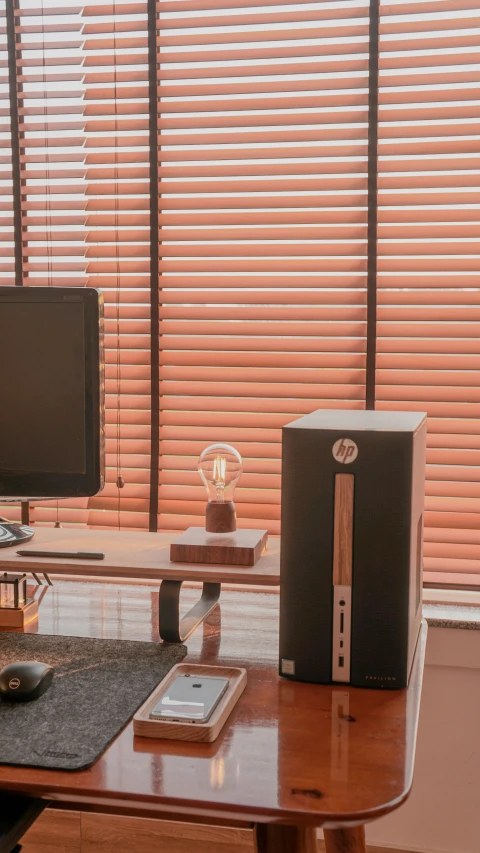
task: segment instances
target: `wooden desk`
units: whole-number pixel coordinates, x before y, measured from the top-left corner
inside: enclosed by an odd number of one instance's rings
[[[279,584],[279,539],[269,540],[267,549],[254,567],[245,567],[218,565],[171,563],[169,557],[170,543],[173,535],[123,531],[111,531],[65,528],[44,528],[38,527],[33,540],[18,548],[22,550],[77,551],[104,552],[105,560],[59,559],[19,556],[16,547],[0,548],[0,571],[11,571],[60,574],[104,578],[137,578],[149,580],[161,580],[159,600],[160,618],[159,622],[160,638],[171,643],[185,641],[216,606],[219,600],[222,583],[274,586]],[[184,581],[199,581],[203,583],[202,597],[180,619],[180,593]]]
[[[314,853],[315,827],[324,826],[328,853],[364,853],[363,824],[391,811],[405,800],[411,787],[427,628],[423,629],[408,691],[382,691],[286,682],[278,677],[278,594],[225,591],[219,605],[188,642],[188,661],[248,666],[248,686],[218,740],[209,746],[135,738],[130,723],[91,769],[75,773],[0,766],[0,788],[39,796],[78,809],[228,825],[254,826],[258,853]],[[150,587],[60,581],[47,591],[41,606],[38,629],[41,633],[158,641],[158,592]],[[194,600],[197,592],[189,588],[184,592],[188,603]]]

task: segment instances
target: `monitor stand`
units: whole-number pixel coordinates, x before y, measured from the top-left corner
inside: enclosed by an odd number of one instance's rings
[[[10,522],[6,519],[0,517],[0,547],[5,547],[12,546],[26,542],[32,539],[35,533],[35,530],[29,526],[14,522]]]

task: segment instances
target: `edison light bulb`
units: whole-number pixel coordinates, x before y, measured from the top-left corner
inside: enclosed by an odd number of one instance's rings
[[[243,470],[241,457],[237,450],[228,444],[216,444],[210,446],[203,451],[199,460],[198,470],[207,490],[208,500],[206,511],[206,530],[210,532],[232,532],[236,530],[235,507],[233,503],[234,490]]]

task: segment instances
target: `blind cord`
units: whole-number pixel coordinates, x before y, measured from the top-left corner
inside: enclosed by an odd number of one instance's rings
[[[120,257],[119,234],[119,201],[118,197],[119,189],[118,135],[118,99],[117,88],[118,84],[117,69],[117,63],[116,0],[114,0],[113,9],[114,79],[114,104],[115,114],[114,118],[115,140],[114,165],[114,175],[115,193],[114,197],[115,211],[114,217],[116,272],[116,300],[115,304],[116,310],[116,460],[117,512],[117,524],[119,531],[121,528],[121,507],[120,490],[124,488],[125,482],[121,472],[121,408],[120,391],[121,369],[120,334]]]
[[[42,47],[42,68],[43,102],[44,136],[45,142],[45,179],[46,201],[45,229],[47,265],[47,287],[53,287],[53,258],[51,230],[52,230],[50,168],[49,145],[49,127],[47,103],[46,49],[45,42],[45,33],[44,0],[41,0],[41,25]],[[59,513],[59,501],[57,498],[55,510],[55,519],[54,528],[61,528]]]

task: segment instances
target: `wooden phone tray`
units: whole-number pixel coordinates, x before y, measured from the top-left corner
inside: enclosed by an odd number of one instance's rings
[[[246,670],[241,668],[201,665],[182,663],[173,667],[133,717],[134,733],[138,736],[208,743],[213,742],[218,736],[246,686],[247,680]],[[213,712],[207,723],[178,722],[167,720],[152,720],[149,716],[159,697],[176,677],[182,674],[190,674],[198,676],[210,676],[228,678],[230,683],[226,692]]]

